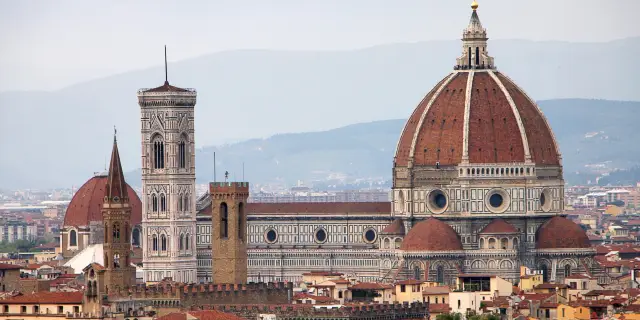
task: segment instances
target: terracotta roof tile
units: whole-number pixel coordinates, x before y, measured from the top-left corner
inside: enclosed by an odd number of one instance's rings
[[[499,218],[493,220],[479,232],[482,234],[497,234],[512,233],[516,233],[519,231],[515,227],[504,220]]]
[[[463,250],[459,236],[451,226],[435,218],[430,218],[416,224],[408,233],[401,245],[400,249],[407,251],[436,251]]]
[[[378,290],[389,289],[394,288],[390,285],[382,284],[383,283],[378,283],[360,282],[350,287],[351,290]]]
[[[23,267],[19,265],[0,263],[0,270],[13,270],[20,269]]]
[[[349,213],[391,213],[391,202],[327,202],[325,203],[247,203],[247,210],[248,214],[272,214],[276,213],[285,214],[326,214]]]
[[[404,235],[405,233],[405,228],[403,223],[401,219],[395,219],[395,220],[384,228],[381,232],[381,234],[400,235]]]
[[[68,206],[64,219],[63,226],[88,226],[90,221],[103,221],[102,212],[102,208],[108,179],[106,175],[99,175],[91,178],[76,192]],[[131,218],[132,225],[140,224],[142,219],[142,203],[133,188],[127,185],[128,195],[131,207],[132,207]]]
[[[537,231],[536,238],[536,249],[550,249],[573,248],[590,248],[591,246],[585,231],[579,226],[572,221],[560,216],[555,216],[542,225]]]
[[[31,294],[27,294],[13,297],[6,299],[1,302],[4,304],[82,304],[83,296],[83,292],[51,292],[44,291]]]

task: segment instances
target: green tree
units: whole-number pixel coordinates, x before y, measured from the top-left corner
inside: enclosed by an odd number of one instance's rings
[[[446,314],[441,314],[436,316],[436,320],[462,320],[462,314],[458,313],[448,313]]]

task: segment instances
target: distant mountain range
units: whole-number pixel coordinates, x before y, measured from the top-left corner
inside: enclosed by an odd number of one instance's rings
[[[330,52],[309,52],[246,50],[217,53],[170,64],[169,75],[172,85],[197,88],[199,93],[196,109],[196,142],[198,146],[219,145],[286,132],[322,131],[351,124],[407,117],[425,93],[450,71],[460,48],[459,40],[387,45],[352,51]],[[164,78],[162,67],[125,73],[79,84],[54,92],[0,92],[0,169],[0,187],[45,187],[78,185],[86,180],[92,172],[101,170],[111,148],[113,125],[116,125],[125,170],[134,170],[140,163],[139,109],[135,96],[137,88],[161,85]],[[490,41],[489,51],[495,58],[499,69],[509,75],[535,99],[578,98],[597,98],[617,100],[640,100],[636,79],[640,66],[636,61],[640,53],[640,37],[604,43],[536,42],[517,40]],[[351,126],[322,133],[288,134],[219,147],[220,158],[232,172],[239,172],[238,166],[244,160],[247,177],[256,180],[277,177],[287,180],[298,174],[302,180],[310,169],[319,177],[331,172],[344,172],[368,176],[390,176],[393,149],[401,129],[402,120]],[[569,169],[577,171],[586,151],[580,138],[589,131],[626,130],[608,117],[627,123],[639,120],[633,103],[567,100],[543,102],[543,106],[560,137],[565,129],[570,143],[564,157]],[[198,159],[198,174],[201,179],[210,179],[212,148],[203,148]],[[624,163],[635,147],[627,145],[626,150],[613,149],[611,154],[593,155],[592,160],[609,159]],[[248,151],[263,146],[274,152],[258,157],[256,151]],[[630,141],[631,133],[620,135],[620,141]],[[340,138],[341,142],[325,140],[323,136]],[[279,172],[275,166],[286,168]]]

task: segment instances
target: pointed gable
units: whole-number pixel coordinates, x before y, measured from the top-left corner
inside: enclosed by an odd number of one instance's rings
[[[381,232],[381,234],[400,235],[404,235],[405,233],[405,229],[401,219],[395,219],[395,220],[384,228]]]
[[[117,141],[114,136],[113,148],[110,162],[105,193],[105,200],[110,202],[112,201],[117,202],[121,201],[124,202],[128,202],[127,185],[124,178],[124,174],[122,168],[117,145]]]
[[[518,233],[518,230],[512,225],[508,223],[502,219],[498,218],[493,220],[486,226],[482,230],[479,234],[497,234],[514,233]]]

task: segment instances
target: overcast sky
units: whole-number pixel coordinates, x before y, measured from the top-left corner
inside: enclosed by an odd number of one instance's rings
[[[220,51],[247,48],[306,50],[344,50],[388,43],[451,39],[458,39],[470,16],[469,0],[284,0],[276,1],[260,0],[250,1],[234,0],[168,1],[158,0],[136,1],[60,1],[0,0],[0,91],[15,90],[51,90],[93,78],[161,64],[163,44],[169,46],[169,60],[174,61]],[[637,16],[640,11],[640,0],[547,0],[527,1],[505,0],[479,0],[479,15],[491,38],[596,42],[639,36]]]

